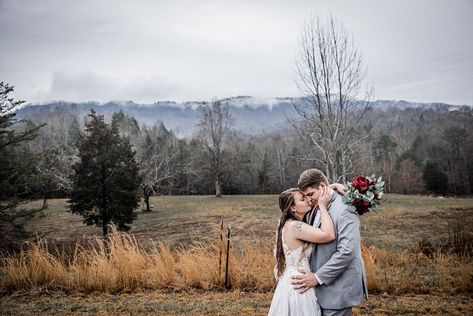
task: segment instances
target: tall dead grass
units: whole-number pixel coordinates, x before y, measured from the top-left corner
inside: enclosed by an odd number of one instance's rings
[[[209,290],[224,289],[224,271],[219,269],[220,248],[218,242],[171,250],[166,244],[160,243],[147,250],[142,249],[133,236],[114,230],[107,239],[96,238],[88,247],[77,246],[72,255],[65,255],[43,241],[28,244],[18,255],[5,255],[1,257],[0,276],[1,281],[0,290],[4,292],[40,290],[53,290],[86,292],[99,291],[112,293],[142,289],[158,289],[162,288],[179,289],[195,288]],[[428,257],[419,252],[392,253],[372,246],[363,246],[362,250],[366,268],[370,292],[405,293],[434,293],[443,292],[467,293],[473,290],[473,264],[470,258],[457,255],[437,252]],[[272,271],[274,264],[271,245],[259,244],[251,244],[230,248],[229,259],[231,288],[249,291],[269,291],[275,286]]]
[[[211,290],[223,288],[223,271],[219,271],[219,248],[214,245],[198,245],[173,251],[165,244],[161,243],[146,251],[141,248],[133,236],[113,230],[107,239],[96,237],[89,247],[85,247],[77,245],[72,255],[67,256],[48,244],[44,240],[27,244],[18,255],[6,255],[1,257],[0,276],[2,281],[0,287],[1,291],[9,291],[43,289],[88,292],[94,291],[115,292],[140,289],[175,288],[183,289],[192,288]],[[230,280],[233,287],[248,290],[270,290],[273,286],[271,270],[273,258],[270,252],[261,247],[243,247],[243,249],[230,249]]]
[[[431,294],[432,293],[470,293],[473,289],[473,262],[471,257],[463,256],[453,253],[447,253],[437,250],[431,256],[427,256],[421,252],[407,251],[394,253],[371,246],[367,247],[363,246],[363,254],[370,292],[377,293],[389,293],[393,294],[406,293]]]

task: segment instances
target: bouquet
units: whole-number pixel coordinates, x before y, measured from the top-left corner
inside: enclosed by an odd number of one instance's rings
[[[359,176],[354,178],[352,182],[347,182],[348,190],[347,194],[343,198],[343,202],[353,205],[360,216],[368,212],[372,209],[375,209],[377,205],[381,203],[381,198],[383,194],[384,186],[384,182],[380,176],[377,180],[373,174],[371,177],[363,176]]]

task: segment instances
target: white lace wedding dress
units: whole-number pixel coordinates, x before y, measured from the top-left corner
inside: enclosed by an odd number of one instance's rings
[[[304,268],[310,270],[309,261],[313,246],[312,244],[306,244],[293,250],[290,250],[284,240],[284,232],[282,241],[285,255],[286,267],[283,273],[280,277],[275,290],[268,315],[273,316],[321,316],[321,311],[316,296],[314,288],[311,288],[302,294],[295,290],[291,284],[291,276],[298,273],[297,268]]]

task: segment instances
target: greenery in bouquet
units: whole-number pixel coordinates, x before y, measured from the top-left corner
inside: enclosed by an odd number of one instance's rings
[[[354,178],[352,182],[347,182],[348,190],[347,194],[343,198],[343,202],[355,206],[356,210],[360,216],[376,208],[377,205],[381,203],[381,198],[383,194],[384,186],[384,182],[380,176],[377,180],[374,174],[370,177],[366,176],[358,176]]]

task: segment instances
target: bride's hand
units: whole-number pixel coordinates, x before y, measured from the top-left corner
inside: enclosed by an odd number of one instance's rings
[[[320,191],[320,194],[318,200],[318,204],[319,208],[323,208],[326,209],[332,197],[333,191],[331,188],[327,187]]]
[[[343,185],[339,183],[334,183],[329,185],[330,188],[336,191],[340,194],[342,195],[346,195],[347,191],[347,188]]]

